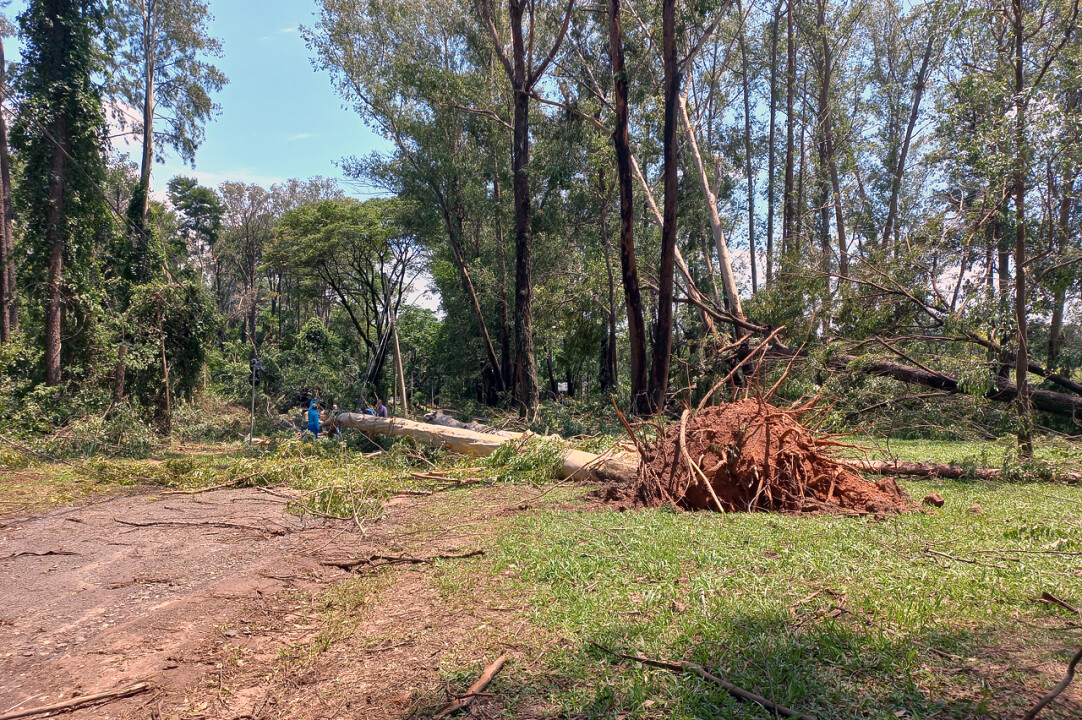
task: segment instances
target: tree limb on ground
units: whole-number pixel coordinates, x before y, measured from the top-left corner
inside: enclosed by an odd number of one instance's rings
[[[488,666],[484,670],[476,682],[471,685],[466,694],[444,706],[433,716],[433,720],[439,720],[471,705],[474,698],[482,694],[485,689],[503,667],[508,656],[504,653]]]
[[[484,550],[475,550],[461,554],[452,554],[438,555],[420,558],[408,555],[396,556],[374,554],[364,558],[337,560],[326,560],[321,562],[322,565],[351,571],[361,566],[380,567],[389,565],[408,564],[432,564],[438,560],[461,559],[484,555]]]
[[[0,720],[14,720],[35,715],[74,709],[88,704],[111,700],[119,699],[142,693],[150,689],[150,684],[142,682],[131,686],[117,690],[76,697],[59,703],[35,708],[13,711],[0,716]]]
[[[1082,649],[1080,649],[1071,660],[1068,666],[1065,676],[1057,686],[1040,700],[1025,716],[1022,720],[1034,720],[1042,710],[1065,690],[1072,681],[1074,677],[1078,663],[1082,660]]]
[[[141,522],[127,521],[114,518],[114,521],[124,525],[136,527],[168,526],[191,527],[218,527],[248,530],[275,536],[282,536],[287,534],[287,530],[280,528],[268,528],[236,523],[217,521],[163,521]],[[335,518],[339,519],[350,519],[348,518]]]
[[[995,481],[1003,478],[1003,471],[995,468],[965,468],[960,466],[943,464],[893,461],[852,460],[838,459],[839,463],[860,472],[889,476],[907,476],[955,479],[972,476],[980,480]],[[1082,481],[1082,472],[1068,471],[1054,474],[1053,479],[1061,482],[1076,483]]]
[[[737,686],[710,673],[701,666],[696,664],[684,661],[675,663],[619,653],[598,644],[590,642],[597,648],[615,657],[640,663],[646,665],[669,670],[678,673],[690,673],[698,676],[703,679],[719,685],[734,697],[742,701],[756,703],[773,713],[798,720],[814,720],[812,717],[778,704],[771,700]]]

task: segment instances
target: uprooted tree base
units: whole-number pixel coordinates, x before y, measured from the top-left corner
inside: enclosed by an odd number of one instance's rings
[[[636,500],[647,505],[675,504],[686,509],[854,514],[903,512],[915,508],[906,493],[889,477],[872,484],[833,458],[832,452],[846,444],[812,432],[800,422],[812,408],[781,409],[753,397],[695,412],[685,412],[679,423],[673,424],[659,440],[645,448],[636,489]]]

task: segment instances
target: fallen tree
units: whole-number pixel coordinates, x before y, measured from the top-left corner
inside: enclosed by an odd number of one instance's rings
[[[889,476],[903,476],[937,478],[956,479],[966,477],[973,477],[980,480],[995,481],[1003,477],[1005,471],[994,468],[965,468],[961,466],[932,463],[891,461],[853,460],[841,460],[837,462],[860,472]],[[1082,472],[1060,472],[1054,474],[1052,479],[1056,481],[1074,483],[1082,481]]]
[[[458,453],[481,457],[490,455],[505,442],[516,439],[525,439],[530,435],[504,432],[500,434],[482,433],[467,429],[422,423],[398,418],[383,418],[353,413],[342,413],[335,418],[339,426],[358,430],[362,432],[409,437],[431,447],[446,448]],[[631,458],[624,454],[600,455],[567,448],[562,451],[562,464],[559,475],[563,479],[590,480],[612,482],[629,482],[637,476],[639,458]]]

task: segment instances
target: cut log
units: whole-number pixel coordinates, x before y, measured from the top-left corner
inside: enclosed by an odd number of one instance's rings
[[[993,468],[982,468],[972,469],[954,465],[893,461],[851,460],[839,460],[840,463],[855,470],[866,473],[890,476],[906,476],[953,479],[972,476],[980,480],[995,481],[1002,477],[1002,470]],[[1062,472],[1054,475],[1053,480],[1062,482],[1075,483],[1082,481],[1082,472]]]
[[[490,434],[459,428],[420,423],[398,418],[384,418],[353,413],[342,413],[335,418],[339,426],[358,430],[362,432],[410,437],[430,447],[445,448],[458,453],[481,457],[490,455],[508,440],[523,439],[523,434],[513,433]],[[564,449],[560,475],[561,479],[631,482],[637,477],[639,457],[621,454],[608,457],[571,449]]]

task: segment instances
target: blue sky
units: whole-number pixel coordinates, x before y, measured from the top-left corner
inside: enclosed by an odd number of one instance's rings
[[[195,175],[203,184],[214,186],[227,179],[267,185],[294,177],[303,179],[317,175],[342,179],[339,161],[343,156],[363,154],[389,146],[371,131],[351,109],[345,109],[326,73],[315,71],[298,28],[315,24],[315,0],[210,0],[210,7],[215,17],[210,31],[223,42],[223,56],[215,61],[231,81],[217,97],[222,113],[206,126],[206,139],[196,156],[194,171],[174,156],[166,155],[164,164],[156,164],[153,176],[154,190],[161,192],[169,178],[179,174]],[[4,45],[9,58],[17,58],[18,39],[7,38]],[[13,20],[26,4],[17,0],[5,9]],[[368,191],[343,185],[348,194],[364,197]],[[127,149],[136,160],[141,149],[135,144]]]

